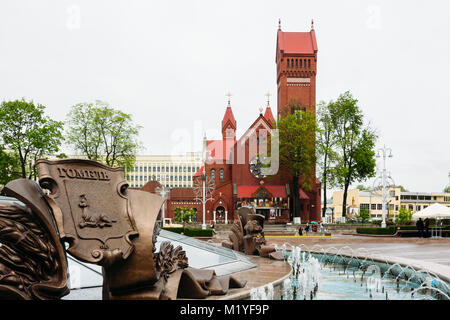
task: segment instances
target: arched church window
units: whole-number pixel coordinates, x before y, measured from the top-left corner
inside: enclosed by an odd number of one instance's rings
[[[220,182],[223,182],[224,180],[224,170],[222,167],[219,171],[219,176]]]
[[[298,59],[295,59],[295,67],[298,68]]]
[[[298,59],[300,60],[300,68],[304,67],[302,65],[302,59]]]
[[[290,66],[290,61],[291,60],[287,59],[287,68],[291,67]]]
[[[304,60],[304,68],[306,68],[307,67],[306,60],[305,58]]]
[[[211,169],[211,180],[214,181],[215,181],[216,172],[215,169]]]
[[[310,70],[311,66],[311,62],[309,58],[308,60],[308,67]]]

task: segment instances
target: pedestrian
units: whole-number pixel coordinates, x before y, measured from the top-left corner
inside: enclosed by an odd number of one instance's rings
[[[214,220],[212,220],[210,226],[210,227],[212,230],[214,234],[216,234]]]
[[[320,232],[323,233],[324,229],[324,227],[322,222],[320,222]]]
[[[426,218],[425,218],[424,222],[425,232],[424,237],[427,238],[429,237],[429,226],[430,222],[428,217]]]
[[[308,233],[310,228],[309,225],[309,223],[307,223],[305,227],[305,233]]]
[[[302,227],[300,226],[298,230],[298,235],[301,236],[303,235]]]
[[[421,218],[420,217],[416,223],[416,226],[418,230],[419,234],[419,237],[423,237],[424,224]]]

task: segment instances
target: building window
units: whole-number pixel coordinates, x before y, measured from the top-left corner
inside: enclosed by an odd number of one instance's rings
[[[295,65],[297,69],[298,67],[298,59],[295,59]]]
[[[377,204],[377,210],[382,210],[382,204]]]
[[[191,172],[191,167],[190,166],[187,168],[189,173]]]
[[[371,204],[371,210],[376,210],[376,204]]]
[[[216,174],[215,169],[211,169],[211,180],[214,181],[215,181],[215,176]]]
[[[368,210],[369,208],[369,204],[362,203],[361,205],[360,203],[360,209],[363,210]]]
[[[310,70],[311,66],[310,59],[308,59],[308,67]]]
[[[421,206],[420,205],[416,205],[416,211],[420,211],[421,210]]]
[[[223,182],[224,180],[224,170],[222,167],[219,172],[219,176],[220,182]]]
[[[302,59],[298,59],[300,60],[300,68],[302,68]]]
[[[289,61],[291,60],[287,59],[287,68],[291,67],[290,66],[290,62]]]
[[[304,61],[304,68],[306,68],[306,59],[302,60]]]
[[[412,204],[409,204],[408,207],[408,209],[412,211],[414,208]]]

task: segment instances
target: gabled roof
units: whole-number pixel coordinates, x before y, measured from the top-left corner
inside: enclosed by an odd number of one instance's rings
[[[261,124],[266,130],[271,131],[273,128],[273,123],[271,122],[261,114],[260,115],[254,122],[240,138],[239,140],[238,140],[241,145],[246,142],[247,139],[253,134],[254,134],[255,131]]]

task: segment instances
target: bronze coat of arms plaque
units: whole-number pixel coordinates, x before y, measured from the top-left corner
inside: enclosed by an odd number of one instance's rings
[[[90,160],[77,159],[47,160],[41,159],[36,162],[40,186],[51,191],[50,196],[61,210],[64,230],[60,230],[60,234],[64,235],[64,240],[69,242],[68,252],[82,261],[108,266],[118,260],[125,259],[130,255],[133,249],[131,238],[138,235],[134,220],[132,216],[127,191],[128,185],[123,176],[122,168],[111,168]]]

